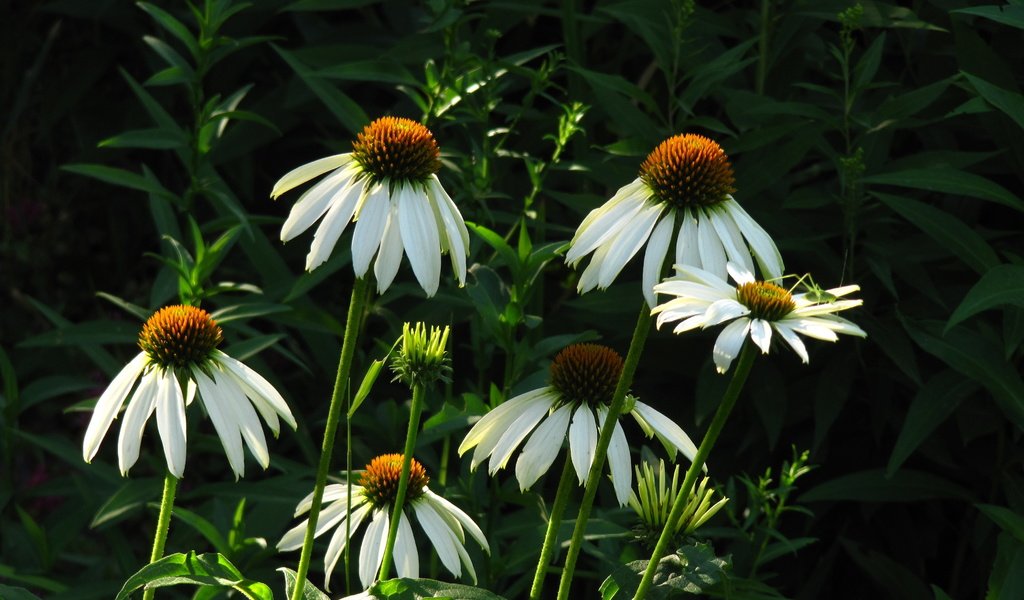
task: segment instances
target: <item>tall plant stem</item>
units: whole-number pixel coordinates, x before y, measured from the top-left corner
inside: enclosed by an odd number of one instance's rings
[[[547,569],[553,557],[556,548],[557,536],[573,484],[574,473],[570,458],[566,457],[563,469],[549,516],[545,536],[536,569],[530,593],[529,600],[540,600],[543,584]]]
[[[408,486],[410,474],[412,458],[419,428],[419,424],[426,387],[422,384],[418,383],[413,386],[413,391],[409,422],[403,455],[402,467],[394,504],[390,518],[388,534],[384,550],[379,577],[382,580],[388,579],[392,560],[393,552]]]
[[[346,412],[342,398],[348,398],[346,390],[367,296],[368,283],[366,279],[356,278],[352,289],[342,347],[323,440],[322,448],[308,521],[296,576],[295,585],[290,596],[291,600],[302,600],[310,562],[314,536],[322,502],[338,425],[341,415]]]
[[[178,479],[168,470],[165,474],[163,490],[160,507],[150,560],[150,565],[163,557],[171,517],[175,498]],[[155,595],[155,589],[149,588],[144,591],[143,600],[152,600]]]
[[[736,369],[710,425],[686,474],[678,495],[674,503],[646,570],[634,596],[634,600],[640,600],[644,598],[652,584],[655,571],[660,560],[667,552],[677,525],[688,499],[692,487],[719,435],[727,421],[747,378],[755,357],[754,346],[747,340],[741,351]]]
[[[601,477],[613,431],[624,406],[626,394],[630,387],[637,366],[650,330],[652,319],[649,306],[644,302],[640,311],[626,359],[609,407],[607,416],[600,432],[592,465],[589,471],[584,492],[560,581],[557,599],[564,600],[568,598],[578,556],[581,549],[586,526]]]

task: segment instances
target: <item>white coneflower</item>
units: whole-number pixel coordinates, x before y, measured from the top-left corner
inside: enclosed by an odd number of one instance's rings
[[[490,456],[488,471],[492,474],[506,465],[517,448],[530,436],[516,463],[516,475],[522,490],[530,488],[551,466],[568,432],[571,461],[581,485],[585,484],[593,461],[600,429],[606,420],[608,407],[623,367],[622,357],[609,347],[593,344],[577,344],[566,348],[556,355],[550,368],[551,380],[549,385],[512,398],[482,417],[469,432],[459,448],[460,456],[475,447],[472,462],[473,469]],[[697,450],[690,439],[676,423],[650,406],[631,398],[632,406],[627,408],[648,436],[656,435],[670,452],[680,451],[691,461]],[[632,478],[628,445],[620,423],[616,422],[608,449],[608,463],[617,500],[623,506],[627,502]]]
[[[867,334],[855,324],[832,313],[860,306],[863,300],[839,300],[843,296],[861,289],[855,284],[823,291],[795,294],[771,282],[757,281],[751,273],[730,263],[728,270],[736,286],[707,271],[693,267],[677,266],[677,275],[654,287],[656,293],[677,297],[666,301],[655,308],[658,327],[667,322],[680,321],[673,331],[679,334],[699,327],[705,328],[731,321],[718,336],[713,351],[713,358],[718,372],[725,373],[738,354],[747,336],[766,354],[769,350],[773,329],[806,364],[809,360],[806,349],[798,334],[825,341],[837,341],[839,333],[863,337]]]
[[[475,583],[475,570],[465,547],[466,531],[476,540],[485,551],[489,553],[489,546],[481,530],[466,513],[428,488],[429,479],[424,468],[416,459],[412,459],[408,487],[394,548],[394,560],[399,577],[419,577],[419,556],[408,516],[414,516],[432,544],[445,568],[456,577],[460,577],[464,566]],[[360,582],[365,589],[372,585],[380,569],[389,529],[389,524],[402,468],[403,454],[385,454],[374,458],[366,467],[358,483],[351,486],[351,522],[348,529],[354,533],[365,520],[370,521],[362,540],[358,558]],[[349,503],[348,484],[331,484],[325,488],[324,503],[316,528],[315,537],[335,527],[325,555],[325,588],[329,590],[330,577],[347,543],[345,522]],[[285,551],[301,548],[308,521],[303,521],[284,535],[277,545],[278,550]],[[297,505],[295,516],[310,511],[312,497],[311,493]]]
[[[285,401],[269,382],[241,362],[216,349],[222,338],[221,329],[206,311],[192,306],[176,305],[162,308],[149,318],[140,332],[139,343],[142,351],[119,372],[97,402],[83,441],[83,458],[89,463],[96,454],[101,442],[133,387],[118,438],[120,470],[124,476],[138,459],[143,432],[147,421],[156,411],[158,427],[169,471],[177,478],[182,478],[186,459],[186,427],[185,408],[198,394],[217,431],[236,477],[244,475],[243,439],[261,466],[266,469],[269,464],[269,453],[257,412],[263,417],[276,437],[280,431],[279,416],[294,429],[296,423]]]
[[[631,258],[646,244],[642,281],[644,297],[652,308],[656,303],[653,287],[659,280],[674,230],[678,227],[674,264],[697,266],[726,278],[726,261],[734,262],[753,272],[755,257],[766,279],[782,276],[783,262],[773,240],[746,212],[732,196],[734,177],[728,157],[717,143],[701,135],[681,134],[665,140],[650,153],[642,164],[638,178],[619,189],[608,202],[588,214],[575,233],[565,261],[574,266],[588,254],[594,253],[578,284],[581,294],[596,288],[607,288]]]
[[[281,241],[290,241],[322,217],[306,260],[306,269],[310,271],[326,261],[350,221],[356,222],[352,242],[352,264],[357,277],[364,277],[375,254],[374,273],[379,294],[386,291],[398,271],[404,249],[417,280],[429,297],[438,290],[442,253],[448,252],[460,286],[465,280],[469,236],[461,214],[438,180],[436,173],[440,169],[439,149],[430,130],[415,121],[394,117],[382,117],[367,125],[353,143],[353,151],[320,159],[294,169],[278,180],[271,193],[272,198],[325,173],[331,173],[303,194],[293,207],[281,230]]]

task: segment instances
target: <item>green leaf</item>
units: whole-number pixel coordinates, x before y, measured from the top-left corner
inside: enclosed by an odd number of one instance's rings
[[[871,83],[877,71],[880,64],[884,47],[886,35],[883,31],[871,44],[858,61],[854,69],[854,84],[856,89],[862,89]]]
[[[227,346],[223,349],[228,355],[240,361],[244,361],[268,348],[274,346],[277,342],[286,337],[284,334],[268,334],[257,336]]]
[[[40,600],[39,598],[25,589],[20,587],[13,587],[1,584],[0,585],[0,597],[4,600]]]
[[[911,470],[900,470],[898,474],[891,478],[887,477],[882,469],[870,469],[841,476],[814,487],[799,496],[799,503],[832,501],[881,502],[916,502],[924,500],[951,498],[961,500],[968,500],[972,497],[969,491],[944,479],[926,472]]]
[[[650,600],[657,600],[704,594],[710,588],[725,579],[726,561],[715,556],[710,544],[699,544],[683,546],[678,552],[666,555],[658,563],[651,588],[645,597]],[[617,569],[604,581],[599,589],[603,600],[632,598],[650,561],[644,560],[630,562]]]
[[[129,131],[104,139],[98,143],[98,147],[125,148],[170,149],[184,147],[186,140],[181,136],[179,131],[156,128]]]
[[[378,582],[367,591],[375,600],[416,600],[427,599],[460,600],[504,600],[503,597],[484,589],[470,586],[442,582],[429,579],[418,579],[401,578]]]
[[[126,600],[137,590],[179,585],[215,586],[229,588],[239,592],[250,600],[273,600],[273,594],[268,586],[262,583],[245,579],[226,557],[215,553],[196,555],[193,550],[187,554],[179,553],[167,556],[142,568],[127,580],[115,600]]]
[[[1016,210],[1024,212],[1024,203],[1007,189],[983,177],[970,173],[953,169],[913,169],[896,172],[878,174],[862,178],[863,183],[890,185],[972,197],[998,203]]]
[[[97,528],[109,523],[116,522],[135,510],[144,506],[146,502],[160,496],[161,482],[153,477],[144,479],[131,479],[126,481],[114,494],[109,497],[97,511],[90,524],[89,528]]]
[[[950,416],[962,400],[977,389],[977,384],[951,371],[943,371],[931,379],[918,392],[912,401],[886,468],[886,476],[891,477],[902,464],[931,433]]]
[[[212,523],[200,515],[191,511],[175,506],[172,510],[172,516],[178,519],[193,528],[205,538],[219,554],[229,554],[230,548],[226,540]],[[150,507],[159,509],[159,504],[154,503],[150,503]]]
[[[7,579],[11,581],[21,583],[50,592],[59,593],[63,592],[67,590],[67,586],[47,577],[32,575],[20,574],[13,568],[7,565],[0,563],[0,577]],[[0,584],[0,591],[4,591],[4,586]],[[3,600],[7,600],[7,596],[0,596]],[[36,598],[33,596],[27,596],[30,598]]]
[[[469,229],[474,232],[490,246],[495,250],[512,272],[514,281],[518,281],[518,274],[520,269],[520,265],[516,251],[498,234],[484,226],[470,222],[465,223]]]
[[[177,69],[187,78],[192,78],[194,73],[192,66],[175,50],[168,44],[162,40],[152,36],[146,35],[141,39],[148,45],[162,58],[168,63],[168,65]]]
[[[999,506],[987,504],[975,504],[975,506],[1004,531],[1016,538],[1019,542],[1024,543],[1024,517],[1017,513],[1007,508]]]
[[[179,199],[164,187],[155,181],[123,169],[101,165],[91,164],[68,164],[61,166],[62,170],[86,176],[119,186],[146,192],[156,195],[176,203]]]
[[[18,346],[23,347],[44,347],[85,346],[101,344],[125,344],[135,342],[138,336],[138,326],[124,322],[105,320],[96,320],[75,325],[70,325],[43,333],[23,341]]]
[[[999,263],[999,259],[994,250],[977,231],[960,220],[944,211],[913,199],[876,192],[871,193],[892,210],[919,228],[942,247],[947,248],[977,272],[984,273]]]
[[[359,105],[335,87],[322,80],[318,75],[303,64],[292,54],[273,44],[271,45],[299,77],[324,104],[345,128],[354,134],[359,132],[369,119]]]
[[[933,584],[932,585],[932,590],[934,594],[934,600],[952,600],[949,595],[945,593],[942,589]]]
[[[368,396],[377,378],[386,361],[386,357],[383,359],[377,359],[372,362],[365,375],[356,394],[353,398],[347,414],[348,418],[352,418],[358,408]]]
[[[353,81],[368,81],[399,84],[410,86],[418,85],[416,78],[402,65],[392,61],[383,59],[368,60],[347,62],[318,70],[314,73],[320,77],[327,79],[335,79]]]
[[[1005,361],[999,349],[1002,345],[990,336],[974,332],[961,327],[956,327],[944,332],[941,324],[937,322],[914,322],[904,319],[904,327],[917,344],[927,352],[935,356],[957,371],[981,383],[992,393],[994,399],[1003,411],[1019,428],[1024,429],[1024,382],[1019,371]]]
[[[991,269],[974,285],[954,311],[945,328],[947,332],[953,327],[968,318],[983,311],[996,307],[1010,305],[1024,308],[1024,265],[1003,264]]]
[[[964,72],[965,76],[981,96],[990,104],[1004,113],[1016,122],[1024,130],[1024,96],[1001,88],[971,74]]]
[[[1024,29],[1024,6],[1008,4],[1010,5],[997,5],[981,6],[957,9],[948,12],[952,13],[966,14],[983,17],[990,20],[1017,28]]]
[[[147,13],[162,27],[185,45],[194,58],[198,55],[198,43],[187,27],[174,17],[162,9],[148,2],[137,2],[136,5]]]
[[[223,307],[211,313],[211,317],[221,324],[237,320],[246,320],[273,314],[279,314],[293,311],[293,307],[285,304],[266,303],[255,302],[251,303],[237,304]]]
[[[329,596],[320,590],[307,579],[304,583],[302,600],[332,600]],[[296,582],[296,572],[286,567],[281,567],[276,569],[283,574],[285,581],[285,585],[286,597],[290,598]]]

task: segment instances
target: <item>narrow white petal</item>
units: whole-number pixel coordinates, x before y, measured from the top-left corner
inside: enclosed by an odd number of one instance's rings
[[[128,471],[138,459],[142,437],[145,425],[155,409],[158,375],[155,368],[142,376],[140,383],[128,404],[121,427],[118,440],[119,456],[119,467],[123,476],[127,475]]]
[[[591,212],[577,230],[566,257],[566,263],[573,265],[586,255],[595,250],[629,226],[634,216],[642,210],[647,203],[645,193],[637,192],[624,197],[620,201],[613,203],[614,199],[603,206]],[[588,223],[591,215],[596,215]]]
[[[726,262],[726,255],[721,241],[705,210],[700,216],[698,226],[698,243],[700,254],[701,265],[703,269],[724,279],[727,277]]]
[[[838,337],[831,327],[822,322],[825,319],[819,318],[804,318],[800,319],[787,319],[783,321],[797,333],[819,340],[833,342],[837,341]]]
[[[439,505],[439,510],[444,509],[460,523],[470,534],[485,551],[489,553],[489,545],[482,531],[476,523],[462,510],[448,500],[426,488],[424,488],[424,495],[430,498],[433,503]]]
[[[767,354],[769,350],[771,338],[771,333],[772,329],[768,322],[762,319],[756,318],[751,320],[750,333],[751,340],[762,350],[762,353]]]
[[[345,165],[351,160],[351,152],[330,156],[307,163],[288,172],[276,182],[271,193],[271,198],[276,198],[287,191],[312,179],[322,174]]]
[[[675,264],[696,267],[701,267],[698,233],[698,226],[696,217],[688,207],[680,211],[681,225],[677,240],[675,251]]]
[[[434,547],[443,565],[457,577],[461,575],[461,567],[459,554],[455,548],[458,543],[457,539],[430,501],[413,502],[414,511],[421,526]]]
[[[616,237],[614,244],[602,265],[599,277],[599,287],[608,288],[628,261],[641,249],[648,239],[659,217],[664,211],[664,205],[652,202],[645,206],[633,219],[628,228],[622,231],[620,235]]]
[[[190,377],[187,381],[186,387],[185,398],[185,403],[186,407],[191,405],[197,393],[197,384],[194,378]]]
[[[374,265],[374,272],[377,283],[378,294],[382,295],[390,286],[399,270],[403,253],[403,242],[399,222],[399,214],[400,208],[397,202],[392,202],[384,229],[377,258]]]
[[[753,272],[754,267],[752,258],[740,231],[727,210],[720,210],[713,207],[708,209],[705,213],[709,221],[714,228],[724,248],[729,262],[735,263],[746,271]]]
[[[598,247],[594,253],[589,264],[581,275],[577,285],[578,293],[583,294],[596,288],[598,285],[600,273],[604,262],[609,254],[615,243],[614,237],[606,243]]]
[[[612,436],[607,451],[607,458],[611,477],[615,494],[620,506],[625,506],[628,501],[631,488],[632,476],[628,444],[623,430],[620,423],[616,422],[614,426]],[[603,428],[607,418],[607,408],[598,408],[598,417],[599,427]]]
[[[526,405],[504,433],[494,447],[489,461],[488,470],[492,475],[499,469],[504,468],[513,453],[527,436],[545,416],[553,404],[553,398],[541,396],[542,400]]]
[[[329,584],[334,568],[348,543],[345,521],[342,519],[330,540],[324,557],[325,570],[325,587],[329,591]],[[352,509],[351,522],[347,529],[354,535],[372,509],[372,505],[365,503],[357,509]],[[303,541],[301,537],[295,548],[301,547]]]
[[[588,478],[589,472],[594,456],[598,434],[595,417],[587,404],[581,404],[574,413],[569,429],[569,436],[570,454],[580,485],[584,485]]]
[[[329,484],[325,486],[322,501],[323,504],[345,497],[348,493],[346,484]],[[312,491],[300,501],[295,510],[294,516],[298,516],[307,512],[311,509],[313,493]],[[357,500],[363,500],[361,492],[362,486],[352,484],[353,504],[358,504]]]
[[[221,394],[212,380],[203,372],[196,370],[194,375],[198,385],[201,398],[220,439],[231,467],[237,479],[244,475],[244,458],[241,438],[238,425],[232,417],[230,412],[219,398]]]
[[[167,370],[158,376],[156,399],[156,413],[158,429],[169,471],[176,477],[180,479],[183,475],[186,459],[186,419],[184,409],[184,400],[182,392],[173,372]]]
[[[809,363],[809,357],[805,346],[797,334],[784,322],[773,323],[773,326],[786,343],[793,349],[801,359],[804,364]]]
[[[392,202],[387,185],[376,184],[371,186],[367,183],[367,188],[363,193],[368,195],[362,201],[352,240],[352,264],[357,277],[362,278],[367,272],[369,265],[381,242],[382,236]]]
[[[710,327],[746,315],[750,313],[750,309],[733,298],[730,298],[716,301],[709,305],[704,314],[705,320],[703,327]]]
[[[146,365],[148,358],[144,352],[140,352],[118,373],[97,401],[91,418],[86,431],[83,443],[83,457],[86,462],[90,462],[94,457],[113,420],[116,418],[122,404]]]
[[[361,544],[359,556],[359,575],[361,583],[364,588],[369,588],[376,579],[383,557],[389,526],[389,519],[388,510],[380,509],[374,512],[373,517],[365,533]]]
[[[237,425],[242,437],[259,464],[265,469],[269,466],[269,453],[265,437],[255,409],[232,378],[219,369],[213,369],[214,381],[220,396],[217,400],[222,401]],[[204,395],[204,406],[209,401]]]
[[[633,413],[642,426],[645,422],[658,437],[669,445],[670,457],[674,460],[675,449],[682,453],[688,460],[692,461],[697,453],[697,448],[687,434],[671,419],[643,402],[637,401],[634,406]]]
[[[280,238],[283,243],[289,241],[307,229],[330,208],[337,205],[347,194],[351,194],[355,183],[353,179],[355,172],[352,168],[339,169],[305,192],[293,206],[281,229]]]
[[[752,270],[746,269],[740,265],[732,262],[728,262],[726,267],[728,274],[736,283],[741,284],[750,283],[756,281]]]
[[[439,232],[436,221],[424,188],[403,184],[398,189],[399,221],[402,239],[408,257],[417,280],[428,297],[432,297],[438,289],[441,264]]]
[[[314,235],[310,250],[306,258],[306,270],[311,271],[328,260],[338,240],[352,218],[364,186],[361,182],[352,182],[352,184],[338,192],[330,199],[332,203],[323,220],[318,227]]]
[[[401,514],[393,552],[395,568],[399,577],[408,578],[417,578],[419,574],[418,552],[410,522],[404,510]]]
[[[516,463],[516,475],[521,491],[527,490],[549,469],[564,441],[571,414],[571,406],[567,404],[560,407],[539,425],[527,442]]]
[[[248,396],[255,401],[257,396],[277,414],[284,418],[285,422],[293,428],[297,428],[296,422],[286,402],[279,392],[264,378],[260,374],[243,363],[218,350],[215,354],[217,362],[224,366],[226,370],[234,376]],[[269,425],[273,422],[270,417],[261,407],[260,411]],[[276,425],[270,425],[276,434],[278,429]]]
[[[567,254],[566,261],[569,265],[578,260],[587,253],[582,251],[583,247],[579,245],[580,240],[597,220],[624,204],[628,204],[643,200],[651,195],[649,190],[639,177],[619,188],[610,199],[600,206],[590,211],[578,227],[570,243],[570,255],[575,250],[576,254],[572,258]]]
[[[725,373],[738,354],[743,344],[750,326],[750,320],[746,318],[741,318],[728,324],[722,331],[716,341],[713,351],[713,359],[718,373]]]
[[[546,399],[554,393],[551,387],[544,387],[526,393],[508,400],[483,416],[470,430],[459,447],[458,452],[460,456],[476,446],[478,451],[474,453],[472,468],[474,469],[485,458],[490,455],[500,438],[525,407],[532,403],[539,402],[546,403],[549,407],[553,400]]]
[[[657,305],[654,287],[660,280],[673,230],[675,221],[675,211],[670,210],[666,216],[662,218],[649,238],[644,258],[642,283],[644,297],[652,309]]]
[[[448,250],[453,269],[460,287],[464,285],[467,271],[466,262],[469,246],[469,235],[461,214],[456,206],[443,188],[435,175],[431,175],[427,183],[433,209],[443,226],[442,230],[447,241]]]
[[[765,231],[732,197],[721,204],[722,208],[727,210],[751,248],[762,271],[762,275],[766,280],[781,278],[784,272],[784,266],[782,258],[773,240]]]

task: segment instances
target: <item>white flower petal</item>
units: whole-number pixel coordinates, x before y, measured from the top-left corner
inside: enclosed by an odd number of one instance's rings
[[[428,497],[430,501],[437,505],[439,510],[443,509],[460,523],[486,552],[489,553],[489,545],[482,531],[476,523],[463,511],[455,505],[443,497],[433,492],[427,488],[424,488],[424,496]]]
[[[752,270],[745,269],[743,266],[732,262],[728,262],[726,267],[728,274],[736,283],[741,284],[751,283],[755,281],[755,278]]]
[[[364,186],[361,182],[353,182],[351,185],[338,192],[330,200],[332,204],[317,229],[308,254],[307,253],[305,269],[311,271],[328,260],[338,240],[351,220],[362,194]]]
[[[399,270],[403,253],[403,242],[398,215],[400,208],[397,203],[393,202],[387,218],[380,244],[380,249],[374,265],[374,273],[377,280],[377,291],[381,296],[389,288]]]
[[[158,429],[161,439],[168,469],[175,477],[180,479],[183,475],[186,459],[186,421],[183,395],[174,373],[168,370],[158,375],[156,397],[156,413]]]
[[[460,456],[473,447],[478,447],[473,457],[471,468],[475,469],[482,460],[491,454],[501,437],[525,408],[534,403],[542,403],[550,407],[557,397],[552,387],[543,387],[512,398],[492,410],[481,418],[471,429],[459,447],[458,451]]]
[[[787,319],[783,321],[797,333],[819,340],[833,342],[837,341],[838,337],[831,327],[823,323],[824,319],[820,318],[809,318]]]
[[[782,258],[773,240],[757,222],[731,197],[721,203],[721,207],[728,212],[746,240],[758,262],[765,280],[780,279],[784,272],[784,266]]]
[[[613,244],[609,244],[610,248],[609,252],[601,266],[598,284],[599,288],[608,288],[627,263],[643,246],[653,230],[658,218],[664,211],[664,205],[652,202],[647,204],[632,220],[628,228],[624,229],[615,239]]]
[[[408,578],[417,578],[419,574],[418,552],[410,522],[403,509],[401,514],[393,552],[395,568],[399,577]]]
[[[750,326],[750,320],[746,318],[741,318],[728,324],[718,336],[713,351],[713,359],[718,373],[725,373],[738,354],[743,344]]]
[[[432,297],[438,289],[441,264],[439,233],[437,223],[425,192],[422,188],[402,183],[398,189],[399,221],[403,243],[415,276],[428,297]]]
[[[705,328],[717,325],[726,321],[750,314],[750,309],[733,298],[729,298],[713,302],[705,311],[704,316],[705,320],[703,326]]]
[[[231,467],[237,479],[244,475],[244,459],[241,437],[237,421],[231,416],[231,412],[222,402],[218,401],[221,394],[213,380],[209,379],[205,373],[197,369],[193,373],[198,385],[201,398],[220,439]]]
[[[771,338],[771,333],[772,329],[768,322],[759,318],[751,319],[750,332],[751,339],[762,351],[762,353],[767,354],[769,350]]]
[[[797,334],[783,321],[772,323],[775,329],[783,339],[801,359],[804,364],[809,363],[809,357],[805,346]]]
[[[670,458],[674,460],[676,449],[692,462],[697,452],[697,448],[687,434],[671,419],[652,407],[640,401],[636,401],[633,410],[634,417],[640,422],[643,428],[644,422],[661,440],[669,445]]]
[[[121,406],[148,362],[148,357],[144,352],[140,352],[117,374],[97,401],[91,418],[86,431],[83,443],[83,459],[88,463],[93,459],[112,422],[116,418]]]
[[[569,250],[566,255],[566,263],[573,266],[586,255],[600,247],[631,224],[633,217],[642,210],[647,203],[647,194],[643,192],[645,185],[636,186],[636,181],[620,189],[613,199],[591,212],[576,231]]]
[[[666,216],[662,218],[655,228],[648,241],[644,259],[642,284],[644,296],[652,310],[657,304],[654,290],[654,286],[659,283],[675,222],[675,211],[670,210]]]
[[[453,533],[431,502],[427,501],[418,501],[413,504],[414,510],[421,526],[434,547],[443,565],[457,577],[461,575],[461,564],[459,554],[455,547],[459,544]]]
[[[271,198],[276,198],[291,189],[327,172],[346,165],[351,160],[351,152],[330,156],[307,163],[288,172],[276,182],[271,193]]]
[[[258,373],[243,363],[221,351],[217,350],[214,355],[216,362],[224,367],[233,377],[245,393],[256,405],[264,419],[276,434],[279,430],[277,415],[282,416],[287,424],[296,430],[297,424],[286,402],[279,392],[264,378]]]
[[[577,285],[578,293],[583,294],[588,292],[594,289],[598,286],[600,273],[605,260],[609,254],[615,243],[614,238],[597,248],[592,257],[590,262],[581,275]]]
[[[361,203],[352,240],[352,260],[353,268],[357,277],[363,278],[368,270],[369,265],[381,242],[384,229],[391,206],[392,200],[386,184],[367,184],[368,189],[363,192],[366,196]]]
[[[156,403],[158,374],[154,367],[150,372],[143,375],[140,383],[128,404],[121,427],[118,440],[119,467],[122,475],[126,476],[129,470],[138,459],[142,436],[146,423],[154,411]]]
[[[611,477],[615,494],[620,506],[625,506],[628,501],[631,488],[632,476],[628,443],[620,423],[616,421],[607,451],[607,458]],[[608,409],[601,406],[598,410],[598,419],[599,427],[603,428],[607,418]]]
[[[677,240],[675,251],[675,264],[680,265],[698,267],[702,265],[700,256],[697,218],[689,208],[685,208],[680,211],[681,225]]]
[[[527,490],[549,469],[564,441],[571,414],[571,406],[567,404],[558,408],[539,425],[525,445],[516,463],[516,475],[521,491]]]
[[[579,405],[573,416],[569,429],[569,437],[570,453],[573,465],[578,477],[579,485],[584,485],[588,478],[590,468],[594,458],[598,434],[595,417],[586,403]]]
[[[377,578],[382,561],[389,529],[389,515],[387,509],[378,509],[373,512],[373,517],[364,535],[359,552],[359,575],[361,583],[364,588],[369,588]]]
[[[722,242],[710,220],[706,210],[699,214],[697,233],[701,264],[703,269],[724,279],[727,277],[726,262],[726,256]]]
[[[714,228],[725,250],[729,262],[735,263],[746,271],[753,272],[754,268],[753,261],[742,234],[727,210],[722,210],[712,206],[706,212],[709,221]]]
[[[346,526],[343,518],[331,538],[324,558],[325,570],[324,580],[326,590],[330,591],[329,583],[334,569],[348,542],[346,535]],[[351,517],[351,524],[347,527],[353,535],[373,508],[371,504],[365,503],[357,509],[353,509]],[[296,548],[301,547],[302,541],[301,537]]]
[[[293,206],[281,229],[280,238],[283,243],[289,241],[307,229],[334,205],[335,207],[348,195],[353,194],[353,189],[361,187],[355,184],[353,177],[356,171],[349,166],[348,168],[339,169],[305,192]],[[358,189],[354,191],[358,198]]]
[[[499,469],[504,468],[514,451],[545,415],[551,407],[552,402],[545,397],[545,401],[539,401],[523,406],[522,411],[510,425],[495,445],[489,461],[488,470],[492,475]]]
[[[443,231],[447,240],[450,259],[460,287],[464,285],[467,271],[466,260],[469,249],[469,235],[461,214],[455,204],[443,188],[435,175],[431,175],[427,182],[428,189],[433,207],[443,226]]]
[[[257,462],[265,469],[269,466],[270,458],[266,440],[257,414],[253,406],[246,398],[242,390],[231,377],[219,369],[214,369],[213,374],[218,390],[223,392],[222,397],[229,410],[238,425],[239,431]],[[204,397],[204,406],[207,401]]]

